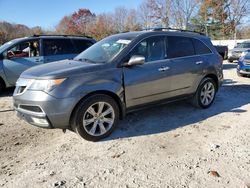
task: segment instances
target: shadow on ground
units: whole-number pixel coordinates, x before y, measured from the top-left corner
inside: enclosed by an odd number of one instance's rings
[[[246,113],[247,111],[241,108],[241,107],[250,103],[249,90],[250,92],[250,85],[235,85],[225,84],[218,93],[214,104],[210,108],[206,109],[200,109],[192,107],[189,103],[185,102],[180,102],[159,106],[152,108],[143,110],[129,114],[126,117],[118,126],[118,127],[111,136],[104,140],[109,140],[139,136],[156,134],[166,132],[177,128],[186,126],[190,124],[194,124],[202,121],[225,112],[234,113]]]
[[[5,89],[1,94],[0,92],[0,100],[1,98],[2,97],[6,97],[10,96],[10,98],[13,94],[15,88],[13,87],[14,88],[9,88]]]
[[[236,72],[237,63],[226,63],[228,64],[223,64],[223,69],[226,70],[231,69],[235,69]]]

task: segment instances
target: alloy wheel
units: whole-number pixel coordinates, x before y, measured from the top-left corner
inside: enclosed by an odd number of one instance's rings
[[[203,86],[203,87],[201,91],[200,98],[201,99],[201,103],[205,106],[211,105],[209,104],[212,103],[213,100],[215,95],[215,88],[213,84],[214,83],[208,82]]]
[[[109,103],[105,102],[97,102],[89,107],[84,114],[83,121],[83,126],[86,132],[90,135],[95,136],[99,136],[103,135],[109,131],[112,127],[114,123],[115,119],[115,113],[113,108]]]

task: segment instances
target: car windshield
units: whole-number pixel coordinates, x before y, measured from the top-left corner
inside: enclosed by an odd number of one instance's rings
[[[250,52],[249,52],[245,55],[244,59],[250,60]]]
[[[109,37],[98,42],[83,52],[78,55],[78,56],[74,58],[74,60],[90,62],[91,63],[108,63],[112,61],[133,39],[134,38],[128,37],[127,38],[120,36],[112,36],[114,37]]]
[[[3,44],[4,45],[0,46],[0,52],[1,52],[13,44],[17,41],[17,39],[13,39],[15,40],[12,40]]]
[[[240,43],[238,44],[237,44],[236,48],[250,48],[250,43]]]

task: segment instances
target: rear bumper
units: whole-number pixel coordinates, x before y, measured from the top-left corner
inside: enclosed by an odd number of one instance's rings
[[[66,129],[70,127],[70,116],[76,102],[74,98],[70,98],[58,99],[47,94],[47,93],[40,91],[30,91],[28,90],[21,95],[13,96],[14,107],[18,117],[35,126],[43,128],[55,128]]]
[[[231,55],[233,56],[229,56],[228,59],[230,61],[232,61],[239,60],[240,56],[236,55]]]

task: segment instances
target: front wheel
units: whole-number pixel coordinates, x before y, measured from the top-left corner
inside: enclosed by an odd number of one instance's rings
[[[0,79],[0,96],[1,94],[5,88],[5,86],[4,82]]]
[[[73,115],[72,128],[77,133],[83,138],[90,141],[97,141],[106,137],[112,133],[116,126],[119,120],[119,108],[115,100],[109,96],[101,94],[97,94],[90,97],[80,103],[75,111]]]
[[[204,78],[198,88],[194,97],[193,98],[193,102],[194,106],[202,108],[207,108],[211,106],[214,101],[216,93],[216,85],[215,81],[211,78]]]

